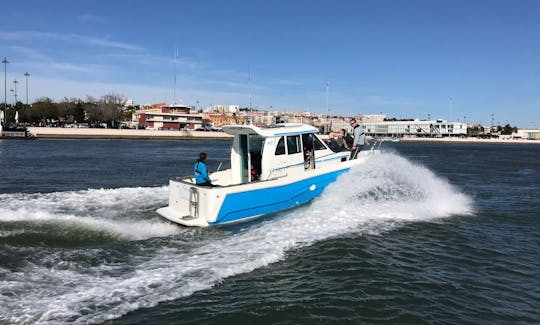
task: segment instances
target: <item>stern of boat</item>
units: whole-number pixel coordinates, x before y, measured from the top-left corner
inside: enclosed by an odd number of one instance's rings
[[[187,226],[192,226],[205,227],[214,222],[223,200],[225,188],[219,187],[204,187],[193,184],[193,179],[188,177],[183,179],[178,178],[169,181],[169,206],[156,210],[160,215],[173,222]]]

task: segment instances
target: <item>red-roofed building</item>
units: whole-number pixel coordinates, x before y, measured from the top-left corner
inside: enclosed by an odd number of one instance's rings
[[[144,108],[134,112],[132,116],[132,121],[139,126],[142,126],[147,128],[163,130],[180,130],[185,129],[194,130],[202,127],[203,121],[203,115],[198,113],[191,107],[180,105],[168,105],[164,103],[159,103],[146,108]]]

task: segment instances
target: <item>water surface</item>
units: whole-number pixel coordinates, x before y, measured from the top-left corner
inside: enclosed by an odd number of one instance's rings
[[[384,153],[344,175],[313,202],[302,207],[245,224],[209,229],[181,228],[160,218],[154,210],[167,204],[169,178],[190,173],[199,151],[208,152],[210,170],[228,160],[230,141],[53,140],[0,142],[0,323],[54,324],[63,323],[161,324],[166,323],[394,323],[538,323],[540,319],[540,205],[540,146],[528,145],[438,144],[384,144]]]

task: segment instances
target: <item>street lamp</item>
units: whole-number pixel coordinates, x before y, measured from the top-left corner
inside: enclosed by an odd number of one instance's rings
[[[2,124],[3,124],[5,120],[5,116],[7,105],[7,64],[10,62],[6,59],[8,58],[6,56],[2,62],[3,63],[5,67],[4,72],[4,82],[5,86],[4,97],[4,112],[2,122],[1,120]]]
[[[15,79],[13,82],[14,84],[14,93],[15,103],[15,107],[17,104],[17,84],[19,83],[18,80]]]
[[[26,106],[28,106],[28,78],[30,75],[27,71],[24,75],[26,78]]]
[[[330,115],[328,106],[329,98],[329,90],[330,82],[328,81],[326,81],[326,109],[328,113],[328,115]]]
[[[453,98],[451,97],[449,98],[450,102],[450,113],[449,120],[453,119],[451,117],[453,114]]]

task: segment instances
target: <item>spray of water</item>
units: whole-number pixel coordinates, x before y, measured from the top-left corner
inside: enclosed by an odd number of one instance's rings
[[[55,224],[59,227],[81,228],[100,233],[106,233],[115,238],[127,240],[137,240],[174,234],[179,232],[179,228],[160,219],[146,219],[134,218],[134,214],[141,214],[151,207],[166,205],[168,195],[166,186],[158,188],[130,188],[108,189],[92,189],[84,191],[70,192],[60,192],[44,194],[27,194],[21,193],[0,195],[0,200],[5,202],[0,209],[0,222],[24,222],[37,225],[46,223]],[[25,230],[15,229],[10,232],[4,231],[3,237],[19,234]],[[33,228],[27,228],[30,233]]]
[[[57,270],[36,265],[29,266],[26,274],[11,273],[4,269],[6,281],[1,290],[12,295],[0,295],[0,316],[0,321],[23,323],[56,323],[60,322],[93,323],[116,318],[128,312],[144,307],[151,307],[160,302],[187,296],[199,290],[207,289],[228,277],[252,271],[283,259],[289,250],[348,233],[369,233],[382,234],[399,226],[405,222],[436,219],[457,215],[471,214],[473,210],[471,200],[443,179],[439,178],[426,168],[414,164],[395,154],[380,154],[345,174],[312,203],[265,220],[250,224],[234,231],[224,229],[218,230],[219,235],[201,240],[188,247],[175,245],[174,235],[169,243],[157,249],[153,247],[150,258],[142,259],[123,272],[121,266],[106,263],[89,269],[76,269]],[[101,212],[105,207],[119,209],[122,204],[112,199],[105,205],[100,198],[87,205],[88,210],[96,209]],[[126,210],[141,208],[145,205],[135,200],[128,206],[123,205]],[[53,205],[48,212],[62,210],[65,206]],[[126,200],[133,193],[114,193]],[[122,231],[123,225],[113,217],[112,223],[120,224],[116,231]],[[25,203],[12,205],[14,211],[19,211]],[[16,216],[6,217],[3,210],[0,214],[2,221]],[[85,197],[91,193],[74,193]],[[167,196],[164,190],[158,190],[162,195]],[[103,219],[95,219],[98,224]],[[22,294],[25,298],[21,303]]]

